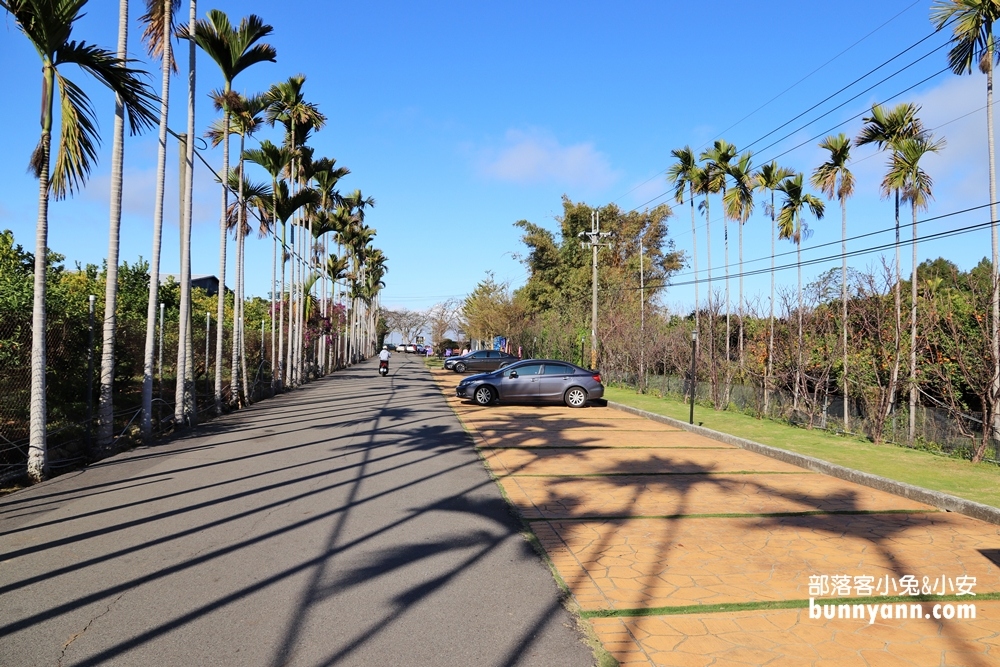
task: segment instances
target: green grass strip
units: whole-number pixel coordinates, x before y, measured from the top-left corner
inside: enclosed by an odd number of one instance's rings
[[[548,518],[524,518],[529,522],[563,522],[608,521],[647,519],[726,518],[770,518],[831,515],[870,515],[938,513],[943,511],[936,509],[898,509],[896,510],[816,510],[791,512],[759,513],[702,513],[659,515],[595,515],[574,517]]]
[[[732,450],[737,448],[727,445],[704,447],[706,446],[680,446],[672,447],[650,446],[621,446],[587,445],[572,446],[562,445],[484,445],[476,447],[479,449],[502,450],[510,449],[515,450],[532,450],[536,449],[545,450],[551,449],[566,450],[581,450],[585,449],[600,450]]]
[[[710,429],[813,457],[850,468],[957,496],[1000,508],[1000,466],[988,463],[973,464],[969,461],[890,444],[876,445],[861,438],[802,428],[766,419],[760,419],[734,411],[717,411],[697,405],[695,421]],[[640,395],[631,390],[608,387],[605,393],[607,399],[687,422],[689,406],[678,399]]]
[[[730,603],[707,605],[692,605],[612,610],[581,610],[581,616],[585,618],[602,618],[635,617],[715,613],[726,613],[742,611],[761,611],[781,609],[796,609],[809,608],[809,599],[788,600]],[[845,598],[825,598],[813,599],[818,604],[826,605],[853,604],[886,604],[926,602],[959,602],[974,603],[978,601],[1000,600],[1000,592],[977,594],[973,596],[959,596],[955,595],[939,596],[930,595]]]
[[[553,474],[519,473],[500,474],[496,475],[501,478],[512,477],[550,478],[577,478],[606,477],[637,477],[660,476],[688,476],[721,475],[815,475],[822,474],[809,471],[749,471],[740,470],[736,471],[710,471],[688,472],[623,472],[601,473]]]

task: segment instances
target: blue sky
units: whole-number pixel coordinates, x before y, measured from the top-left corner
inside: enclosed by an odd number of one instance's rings
[[[526,277],[515,220],[526,219],[556,230],[562,195],[597,206],[613,201],[626,209],[662,202],[670,150],[688,144],[699,151],[719,137],[756,151],[758,165],[806,141],[777,159],[784,165],[809,173],[824,159],[813,138],[910,86],[912,90],[894,100],[920,103],[925,124],[947,138],[948,148],[925,162],[935,182],[935,200],[923,218],[988,203],[984,76],[933,75],[946,66],[944,48],[895,76],[888,75],[945,43],[939,33],[875,74],[763,141],[755,141],[932,32],[928,0],[824,3],[742,2],[686,3],[648,2],[356,3],[307,0],[291,5],[246,1],[200,3],[199,16],[216,7],[234,20],[254,12],[272,26],[278,62],[258,65],[238,76],[233,87],[249,94],[300,72],[308,76],[304,91],[330,119],[326,128],[314,136],[315,155],[332,157],[353,172],[341,184],[378,200],[366,221],[379,232],[374,242],[389,258],[384,305],[421,310],[449,297],[463,298],[489,270],[516,288]],[[0,176],[0,228],[12,228],[19,243],[33,249],[38,185],[24,169],[37,137],[41,61],[7,16],[0,39],[0,82],[12,101],[0,109],[6,133]],[[92,96],[105,141],[86,191],[50,207],[49,246],[73,263],[99,263],[107,252],[110,148],[114,98],[80,71],[69,73]],[[121,260],[150,258],[156,163],[156,132],[127,139]],[[864,147],[854,151],[857,191],[848,208],[849,235],[891,227],[892,206],[877,193],[885,158]],[[196,186],[193,273],[218,273],[219,189],[200,168]],[[967,269],[989,254],[988,229],[920,246],[920,259],[943,255]],[[91,0],[73,37],[114,49],[118,2]],[[178,270],[176,144],[170,143],[162,272]],[[760,205],[744,229],[747,270],[768,265],[770,230]],[[270,288],[270,242],[248,241],[248,293],[266,296]],[[834,201],[803,247],[803,259],[837,254],[840,245],[810,252],[810,246],[840,240],[840,213]],[[206,93],[222,84],[216,65],[199,53],[198,129],[201,133],[214,117]],[[921,236],[988,220],[988,213],[980,212],[921,224]],[[689,209],[678,206],[668,234],[690,256],[691,226]],[[173,77],[170,127],[183,132],[186,91],[182,79]],[[712,223],[713,275],[722,275],[722,224],[716,199]],[[137,22],[145,3],[131,2],[131,56],[146,60]],[[694,288],[680,284],[663,295],[665,306],[690,309]],[[746,278],[748,298],[767,294],[769,278],[765,275]],[[889,233],[850,243],[852,250],[891,241]],[[698,218],[698,246],[702,275],[705,267],[704,218]],[[805,267],[807,281],[840,261]],[[856,135],[862,123],[855,119],[832,131]],[[806,123],[858,93],[859,97],[805,128]],[[778,274],[778,284],[795,285],[794,268]],[[877,254],[851,260],[861,268],[878,261]],[[148,63],[155,88],[159,86],[158,63]],[[221,151],[208,151],[209,162],[221,166]],[[277,131],[267,129],[258,136],[280,141]],[[729,257],[736,262],[735,224]],[[908,248],[901,266],[909,272]],[[693,279],[688,270],[676,283]]]

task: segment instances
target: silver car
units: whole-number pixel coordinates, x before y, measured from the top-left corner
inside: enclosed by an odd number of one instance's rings
[[[456,388],[457,397],[470,399],[480,405],[488,405],[496,401],[509,402],[529,402],[562,403],[573,408],[583,408],[588,402],[603,398],[604,389],[599,372],[585,369],[567,362],[556,360],[536,360],[532,359],[517,362],[491,373],[478,374],[463,379]]]

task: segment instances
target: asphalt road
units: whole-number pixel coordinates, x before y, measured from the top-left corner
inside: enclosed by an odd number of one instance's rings
[[[389,378],[378,377],[374,360],[222,418],[164,444],[140,449],[0,499],[0,666],[290,665],[583,666],[595,663],[572,618],[561,606],[553,577],[525,540],[459,423],[420,360],[395,353]]]

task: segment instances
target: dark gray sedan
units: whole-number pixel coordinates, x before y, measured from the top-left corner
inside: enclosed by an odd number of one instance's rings
[[[555,360],[523,360],[494,372],[474,375],[462,380],[456,389],[457,397],[470,399],[480,405],[489,405],[495,401],[514,402],[533,402],[562,403],[573,408],[582,408],[589,402],[603,397],[604,389],[599,372],[585,369],[566,362]]]
[[[460,356],[448,358],[444,364],[444,368],[461,373],[468,371],[479,372],[497,370],[517,361],[519,357],[502,351],[490,350],[480,350]]]

